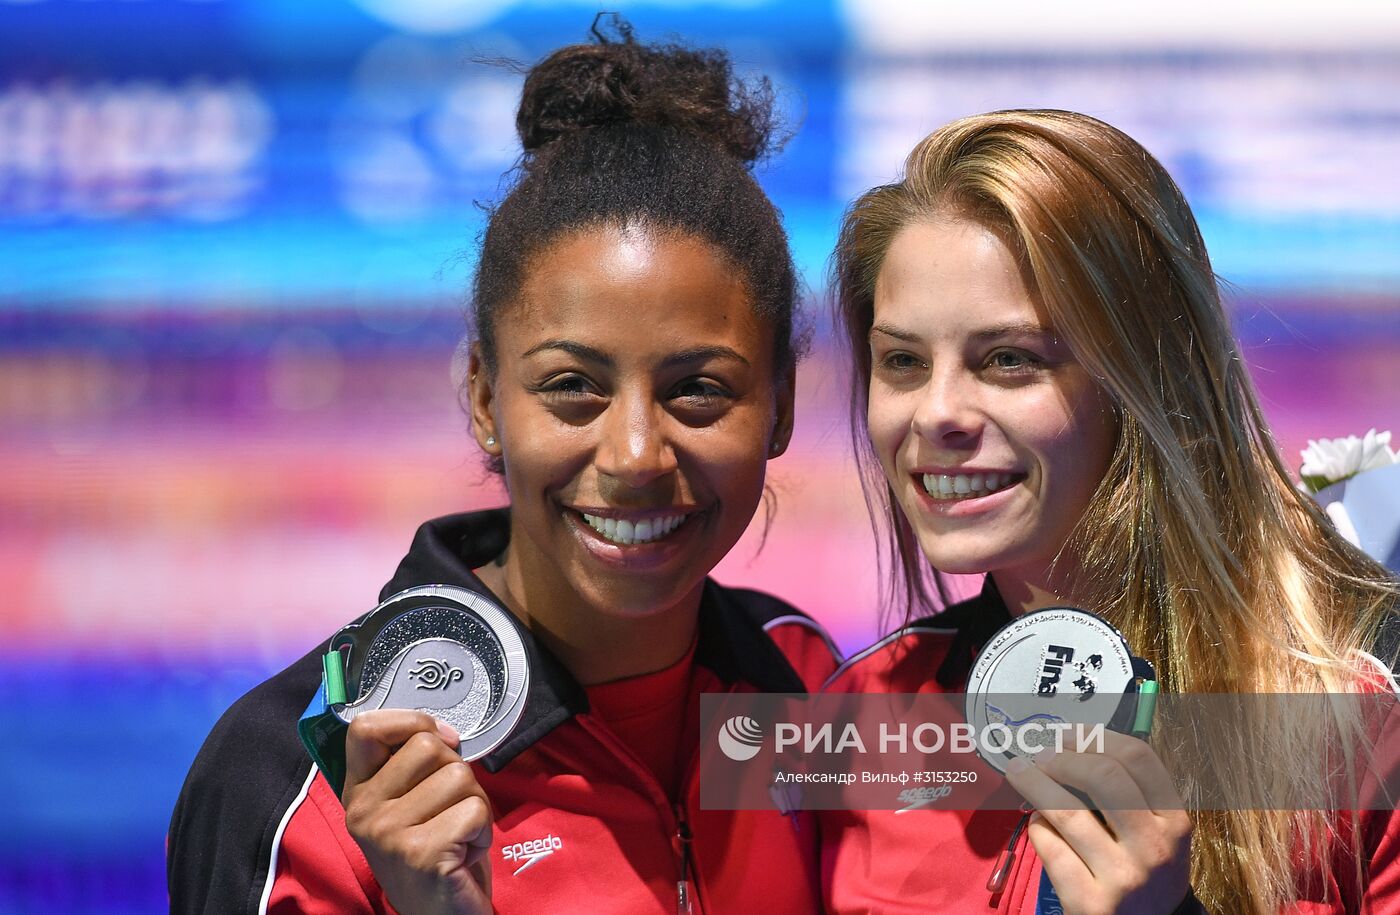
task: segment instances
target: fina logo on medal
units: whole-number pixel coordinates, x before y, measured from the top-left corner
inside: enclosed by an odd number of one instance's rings
[[[1078,699],[1085,702],[1097,692],[1097,672],[1103,668],[1102,654],[1092,654],[1084,661],[1074,662],[1075,648],[1048,643],[1043,652],[1041,671],[1036,691],[1039,696],[1049,698],[1057,695],[1061,679],[1070,667],[1069,675],[1079,674],[1071,683],[1078,691]]]
[[[718,741],[721,751],[730,759],[737,762],[749,761],[755,757],[761,749],[763,740],[763,730],[756,720],[745,716],[735,716],[728,719],[718,733]]]

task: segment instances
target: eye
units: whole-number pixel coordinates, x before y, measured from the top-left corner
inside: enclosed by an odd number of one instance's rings
[[[598,395],[598,390],[588,379],[581,375],[575,374],[564,374],[546,382],[538,388],[539,392],[547,397],[565,400],[573,400],[582,399]]]
[[[729,390],[719,384],[703,378],[690,378],[683,381],[673,389],[672,398],[682,400],[692,406],[710,406],[732,399],[733,396]]]
[[[897,372],[903,372],[915,370],[925,367],[923,361],[912,354],[902,351],[892,351],[884,356],[880,361],[880,365],[885,368]]]
[[[999,349],[990,354],[987,361],[988,366],[1006,374],[1022,374],[1034,371],[1038,367],[1043,364],[1043,360],[1025,351],[1008,349]]]

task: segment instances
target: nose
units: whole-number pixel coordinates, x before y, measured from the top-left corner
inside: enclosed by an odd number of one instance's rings
[[[641,488],[677,470],[678,462],[665,428],[665,411],[652,397],[641,394],[625,394],[617,397],[602,417],[600,435],[595,461],[599,472],[632,488]]]
[[[975,446],[983,430],[985,418],[979,398],[976,380],[958,366],[948,366],[931,372],[912,418],[913,432],[933,445],[954,448]]]

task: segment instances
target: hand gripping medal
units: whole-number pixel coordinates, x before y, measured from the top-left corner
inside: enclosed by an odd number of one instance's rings
[[[361,620],[347,626],[333,638],[324,659],[322,689],[298,727],[305,746],[338,790],[343,782],[343,728],[365,711],[383,708],[420,710],[453,727],[461,737],[460,751],[465,760],[476,760],[488,754],[508,738],[523,714],[530,679],[528,659],[522,635],[514,618],[490,598],[463,588],[441,585],[415,587],[391,596]]]
[[[1149,731],[1156,693],[1155,672],[1148,662],[1133,655],[1121,634],[1099,616],[1077,608],[1051,607],[1017,617],[994,634],[973,663],[968,681],[964,712],[976,735],[986,734],[990,739],[977,741],[979,755],[1001,773],[1015,756],[1030,758],[1056,742],[1058,730],[1065,746],[1073,747],[1077,734],[1099,726],[1144,737]]]
[[[1013,757],[1031,758],[1043,750],[1056,747],[1057,732],[1063,746],[1074,748],[1076,735],[1099,725],[1145,739],[1150,730],[1157,690],[1155,673],[1148,661],[1134,656],[1120,633],[1100,617],[1078,608],[1050,607],[1017,617],[992,636],[971,666],[965,701],[965,715],[975,734],[978,754],[1002,774]],[[1016,844],[1031,815],[1027,811],[1020,819],[985,884],[990,893],[1002,892],[1016,858]],[[1043,873],[1037,911],[1061,911],[1054,889]],[[1069,789],[1087,803],[1089,798]]]

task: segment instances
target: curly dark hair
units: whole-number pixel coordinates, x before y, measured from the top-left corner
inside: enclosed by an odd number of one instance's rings
[[[612,16],[613,38],[604,32],[600,15],[592,27],[593,42],[558,48],[527,73],[516,123],[523,150],[514,187],[489,216],[473,286],[472,322],[487,370],[496,371],[495,321],[516,296],[533,258],[561,235],[594,225],[640,224],[656,230],[682,232],[706,241],[745,278],[757,314],[773,321],[779,378],[795,362],[800,348],[792,333],[798,283],[780,215],[749,170],[774,147],[773,91],[766,78],[747,86],[734,78],[728,57],[722,51],[638,43],[628,23]]]

